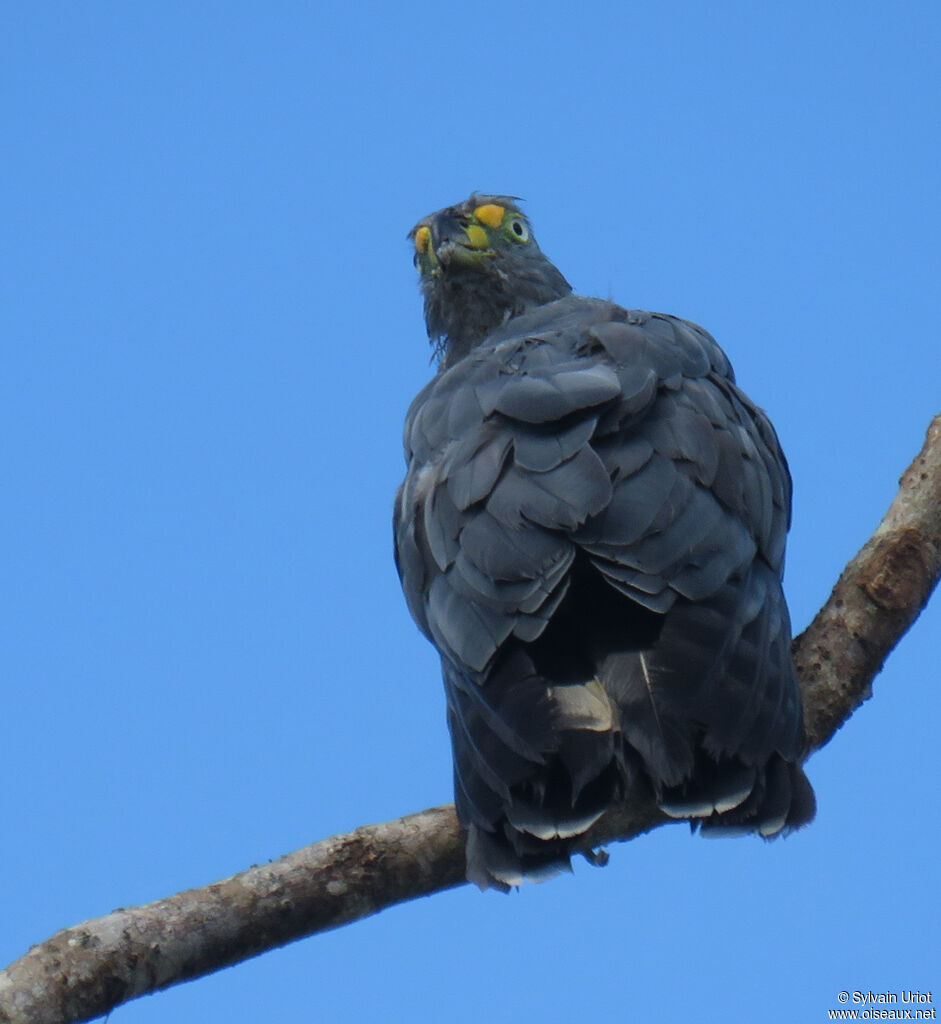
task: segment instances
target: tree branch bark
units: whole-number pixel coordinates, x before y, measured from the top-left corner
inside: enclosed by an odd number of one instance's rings
[[[450,804],[328,838],[264,866],[255,867],[227,879],[139,907],[124,909],[58,932],[0,972],[0,1024],[61,1024],[88,1020],[138,996],[200,976],[300,938],[358,920],[395,904],[464,884],[463,836]],[[824,745],[870,694],[872,681],[890,652],[924,608],[941,572],[941,413],[931,422],[923,449],[902,476],[899,491],[876,532],[845,569],[822,610],[792,645],[804,699],[808,754]],[[668,821],[647,797],[640,795],[608,813],[586,836],[585,848],[630,839]]]

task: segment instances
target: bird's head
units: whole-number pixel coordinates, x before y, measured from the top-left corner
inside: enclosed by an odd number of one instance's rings
[[[511,197],[472,194],[468,200],[433,214],[420,221],[409,235],[415,246],[415,264],[420,274],[428,334],[444,367],[451,365],[484,340],[497,327],[511,317],[569,294],[572,287],[541,251],[535,241],[528,220]]]

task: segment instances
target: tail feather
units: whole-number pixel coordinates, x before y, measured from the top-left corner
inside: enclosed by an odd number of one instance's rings
[[[744,832],[755,832],[767,840],[787,835],[812,821],[816,810],[816,803],[812,788],[800,764],[786,761],[775,753],[756,779],[756,783],[749,797],[731,811],[704,818],[701,822],[702,835],[710,837],[732,835]]]
[[[727,813],[742,805],[752,794],[756,785],[758,773],[754,766],[729,763],[721,771],[719,764],[714,764],[704,772],[697,772],[695,782],[665,790],[658,800],[659,807],[672,817],[681,819],[692,818],[706,818]]]
[[[742,579],[731,580],[710,598],[694,602],[679,598],[664,616],[641,610],[612,588],[597,589],[597,579],[577,577],[550,628],[534,643],[513,644],[482,674],[471,674],[445,662],[459,816],[468,829],[468,876],[479,884],[505,889],[527,878],[539,879],[566,869],[572,847],[638,777],[648,782],[660,807],[671,817],[689,820],[707,836],[755,833],[767,838],[786,834],[813,819],[814,794],[799,764],[802,734],[800,699],[789,651],[787,614],[776,575],[757,561]]]
[[[521,885],[526,881],[538,882],[547,880],[571,869],[570,857],[564,848],[553,849],[552,843],[543,843],[537,852],[522,852],[505,834],[489,832],[475,825],[471,825],[468,830],[466,849],[466,877],[482,890],[492,888],[505,892]]]
[[[538,880],[567,869],[572,840],[589,829],[622,792],[624,773],[619,714],[598,679],[581,684],[553,685],[538,674],[529,659],[518,653],[509,664],[498,665],[484,685],[459,677],[454,669],[447,668],[450,726],[455,758],[455,793],[460,818],[468,828],[468,877],[483,887],[508,888],[526,879]],[[488,703],[491,692],[499,698]]]
[[[517,831],[525,833],[543,841],[549,841],[557,839],[569,839],[584,833],[597,822],[604,812],[605,808],[596,809],[577,817],[572,817],[570,811],[560,818],[548,817],[546,808],[517,798],[506,809],[507,822]]]

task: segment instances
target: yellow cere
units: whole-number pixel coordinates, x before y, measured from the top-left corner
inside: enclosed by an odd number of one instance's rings
[[[414,238],[414,242],[416,249],[420,254],[424,254],[427,250],[430,244],[431,235],[430,230],[427,226],[422,226],[417,229]]]
[[[475,208],[473,212],[476,219],[481,222],[492,228],[496,228],[501,224],[506,211],[504,207],[496,204],[485,204]]]
[[[491,243],[485,229],[473,223],[464,229],[469,243],[470,247],[476,250],[480,250],[487,249]]]

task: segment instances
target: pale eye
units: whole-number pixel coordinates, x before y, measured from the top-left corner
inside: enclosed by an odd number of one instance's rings
[[[517,238],[522,241],[526,241],[529,236],[528,230],[524,222],[519,219],[513,219],[510,223],[510,229]]]

